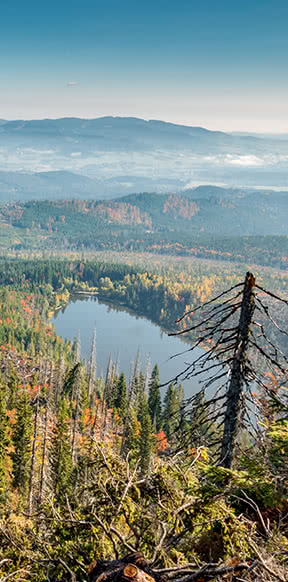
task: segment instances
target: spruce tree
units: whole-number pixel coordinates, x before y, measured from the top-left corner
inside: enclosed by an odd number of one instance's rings
[[[127,392],[125,376],[123,370],[119,378],[117,386],[117,391],[115,400],[114,405],[116,409],[118,409],[120,415],[122,419],[126,417],[125,416],[127,411]]]
[[[141,425],[140,432],[140,463],[141,475],[144,477],[148,475],[150,470],[152,453],[153,451],[153,431],[152,424],[147,399],[144,395],[142,406],[142,412],[140,424]]]
[[[209,420],[209,406],[208,406],[203,392],[200,392],[194,400],[193,405],[191,409],[190,416],[189,428],[190,438],[190,444],[195,447],[207,445],[209,442],[210,436],[209,425],[212,430],[211,423]]]
[[[166,435],[168,440],[170,440],[177,426],[179,419],[179,406],[178,389],[172,384],[170,384],[167,389],[167,391],[164,399],[163,422],[163,429]]]
[[[32,423],[32,409],[28,393],[24,391],[18,395],[18,399],[16,409],[16,424],[14,429],[13,438],[14,451],[12,455],[13,466],[12,470],[13,474],[13,486],[19,489],[23,496],[25,496],[28,490],[31,465],[32,432],[33,428]]]
[[[50,456],[52,481],[55,496],[60,500],[64,498],[65,494],[69,494],[71,487],[72,459],[71,441],[70,439],[68,419],[68,407],[66,399],[62,398],[60,402],[57,420],[53,431],[51,455]]]
[[[159,371],[157,363],[152,372],[151,379],[149,385],[149,393],[148,402],[149,412],[153,427],[158,433],[161,428],[161,397],[160,388]]]
[[[137,414],[138,419],[140,420],[142,412],[142,407],[143,399],[145,398],[147,402],[147,397],[145,394],[145,378],[142,372],[143,371],[140,371],[138,376],[137,383],[137,398],[136,402]]]
[[[16,408],[17,398],[18,384],[18,380],[16,375],[15,374],[13,367],[10,367],[8,383],[7,385],[8,387],[8,397],[7,406],[9,410]]]
[[[71,401],[75,396],[75,391],[77,392],[81,371],[81,364],[82,363],[78,362],[70,369],[66,375],[63,386],[63,390],[62,391],[64,396],[68,396]]]
[[[123,434],[120,453],[123,458],[127,458],[126,457],[129,452],[129,461],[135,462],[139,457],[139,444],[140,428],[140,424],[137,418],[136,412],[133,407],[129,407],[128,411],[126,416],[125,423],[123,430]]]
[[[179,408],[180,410],[183,407],[185,396],[184,390],[182,384],[180,384],[177,388],[176,386],[177,396],[178,396]]]

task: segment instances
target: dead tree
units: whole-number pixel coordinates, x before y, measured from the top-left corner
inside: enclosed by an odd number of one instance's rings
[[[90,356],[88,362],[87,377],[88,375],[88,401],[90,406],[94,404],[95,396],[95,386],[97,370],[96,357],[96,327],[94,327],[93,335],[90,352]]]
[[[197,417],[201,420],[205,415],[205,428],[209,442],[216,450],[219,464],[226,468],[231,468],[238,434],[241,427],[245,426],[250,433],[254,427],[251,421],[251,409],[254,404],[252,396],[253,389],[266,389],[265,374],[270,368],[285,380],[288,376],[287,368],[288,358],[281,348],[281,342],[269,336],[267,323],[275,329],[280,336],[288,335],[287,331],[281,326],[272,313],[271,300],[280,301],[287,309],[288,301],[257,285],[254,275],[248,272],[243,283],[239,283],[195,309],[184,314],[178,321],[179,324],[184,318],[197,318],[197,322],[188,328],[169,335],[193,334],[194,345],[181,353],[195,353],[195,347],[204,347],[204,351],[191,362],[186,364],[186,368],[175,377],[173,381],[177,382],[197,377],[202,388],[194,396],[184,402],[182,413],[182,419],[197,409]],[[270,305],[265,304],[265,298],[270,300]]]
[[[235,343],[235,349],[232,364],[230,381],[227,394],[226,408],[224,422],[224,428],[221,451],[221,465],[227,468],[231,468],[232,464],[235,440],[238,433],[238,427],[240,419],[241,401],[241,397],[244,385],[245,373],[245,368],[248,350],[250,329],[253,315],[255,308],[255,278],[252,274],[248,272],[245,279],[243,293],[237,337]]]
[[[40,396],[40,384],[38,387],[38,391],[35,404],[34,416],[33,429],[33,439],[32,443],[31,464],[30,469],[29,484],[28,505],[29,515],[33,514],[32,513],[33,507],[33,489],[35,473],[36,444],[38,429],[39,406]]]

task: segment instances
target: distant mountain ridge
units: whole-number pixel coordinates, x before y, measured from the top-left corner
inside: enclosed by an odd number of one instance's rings
[[[2,125],[1,132],[8,133],[16,131],[29,132],[47,131],[61,134],[66,133],[66,134],[78,132],[80,135],[86,131],[95,131],[95,129],[122,129],[129,130],[137,128],[137,130],[143,128],[151,130],[159,130],[165,132],[173,131],[192,134],[198,134],[229,135],[224,132],[211,130],[198,126],[189,126],[158,120],[146,120],[141,118],[133,117],[105,116],[104,117],[90,118],[64,117],[64,118],[29,120],[0,120],[0,124]]]
[[[146,120],[138,118],[105,116],[93,119],[63,118],[57,119],[0,121],[0,172],[17,172],[33,174],[54,171],[64,171],[88,177],[96,181],[94,194],[103,197],[148,190],[162,193],[171,192],[199,184],[215,184],[234,187],[288,188],[288,138],[281,136],[258,137],[250,135],[235,135],[194,126],[179,125],[158,120]],[[75,188],[71,193],[60,184],[62,179],[59,173],[59,190],[68,197],[78,196]],[[80,195],[82,187],[88,197],[94,193],[79,183]],[[32,187],[26,182],[28,191],[32,191]],[[46,192],[40,190],[39,199]]]
[[[146,120],[134,117],[120,117],[107,116],[90,119],[72,117],[52,119],[1,121],[0,126],[0,135],[26,137],[33,136],[37,138],[57,138],[77,137],[81,139],[92,139],[96,142],[106,141],[110,142],[111,147],[117,145],[130,146],[136,142],[139,146],[144,137],[142,147],[152,141],[153,145],[175,146],[180,140],[184,147],[193,148],[194,145],[207,142],[215,146],[229,146],[254,143],[261,148],[264,142],[277,140],[277,136],[264,138],[251,135],[236,135],[208,129],[198,126],[189,126],[158,120]]]

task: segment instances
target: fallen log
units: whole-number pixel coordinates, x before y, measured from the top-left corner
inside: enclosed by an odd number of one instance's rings
[[[168,582],[169,576],[165,577],[165,569],[161,571],[161,574],[151,568],[142,553],[137,552],[128,555],[118,560],[105,561],[103,560],[98,560],[91,563],[88,570],[88,576],[89,582]],[[206,582],[214,580],[227,580],[227,574],[231,582],[240,580],[239,574],[249,571],[260,565],[257,560],[253,560],[252,564],[240,562],[232,565],[225,564],[221,565],[211,564],[207,564],[187,574],[183,576],[183,567],[178,570],[175,568],[173,574],[173,582]]]
[[[142,553],[135,552],[124,557],[119,560],[106,561],[102,560],[98,560],[91,563],[88,570],[88,574],[89,582],[163,582],[164,578],[152,570]]]

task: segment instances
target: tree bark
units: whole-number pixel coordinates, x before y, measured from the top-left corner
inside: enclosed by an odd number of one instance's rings
[[[220,465],[226,468],[231,468],[232,464],[236,438],[238,434],[242,392],[245,381],[245,364],[247,356],[250,327],[255,306],[254,304],[255,296],[254,288],[255,284],[255,278],[252,273],[247,272],[244,285],[243,296],[240,314],[236,344],[231,372],[230,382],[227,394],[227,403],[224,421],[224,431],[221,450]]]
[[[36,399],[36,406],[34,414],[34,419],[33,440],[32,447],[31,462],[29,482],[29,492],[28,496],[29,514],[30,516],[32,514],[33,506],[33,493],[34,473],[35,467],[36,445],[37,436],[38,422],[39,408],[40,388],[39,384]]]
[[[45,468],[45,464],[47,449],[48,424],[48,403],[47,401],[45,410],[44,429],[44,433],[42,450],[41,463],[40,479],[39,496],[39,505],[41,506],[43,498],[44,486],[45,474],[44,472]]]

